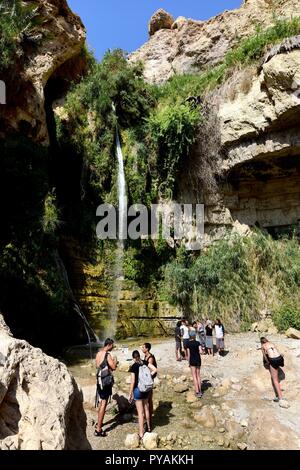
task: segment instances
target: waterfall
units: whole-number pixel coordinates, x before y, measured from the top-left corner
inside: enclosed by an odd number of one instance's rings
[[[90,355],[92,360],[92,345],[90,333],[94,336],[95,342],[96,344],[100,344],[100,340],[99,338],[91,327],[87,319],[80,308],[76,300],[69,281],[68,274],[66,270],[65,266],[57,250],[55,250],[54,255],[57,265],[58,269],[60,272],[67,288],[71,299],[73,304],[73,309],[80,317],[83,323],[84,327],[87,337],[90,350]]]
[[[118,163],[118,215],[119,213],[118,222],[118,237],[115,260],[114,267],[114,284],[111,298],[111,302],[109,324],[105,331],[106,336],[114,337],[116,333],[118,316],[118,304],[120,297],[122,285],[122,281],[124,280],[123,270],[124,248],[124,241],[126,237],[127,227],[127,207],[126,186],[126,182],[124,168],[124,162],[119,133],[118,125],[116,125],[116,151]],[[115,108],[113,104],[113,109],[115,113]]]

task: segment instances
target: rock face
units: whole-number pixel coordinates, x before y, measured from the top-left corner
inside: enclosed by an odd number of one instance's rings
[[[47,125],[46,107],[51,105],[53,100],[60,98],[69,82],[78,79],[85,67],[85,58],[82,52],[85,41],[85,29],[79,17],[70,11],[66,0],[39,0],[32,2],[38,9],[39,16],[42,20],[42,24],[36,28],[29,42],[34,43],[34,47],[27,51],[25,46],[24,54],[26,61],[21,57],[18,64],[14,64],[14,69],[9,73],[10,79],[0,76],[6,82],[7,92],[6,105],[1,107],[0,121],[2,129],[6,131],[6,135],[17,132],[23,134],[39,143],[47,144],[49,140]],[[0,138],[4,137],[0,130]],[[32,3],[30,0],[25,3]]]
[[[181,317],[177,307],[171,306],[168,302],[153,299],[153,294],[150,290],[142,289],[133,281],[124,281],[122,284],[122,289],[119,296],[118,308],[119,314],[117,328],[119,338],[134,336],[168,335],[174,332],[174,323]],[[72,238],[63,238],[64,252],[64,258],[66,259],[69,270],[70,281],[74,294],[85,314],[90,318],[93,329],[97,332],[105,330],[110,321],[111,295],[104,281],[104,275],[105,265],[102,259],[96,264],[92,264],[80,246],[79,242]]]
[[[83,408],[83,399],[75,381],[68,371],[65,365],[54,359],[43,354],[41,350],[31,347],[27,342],[13,339],[0,314],[0,449],[7,450],[37,450],[90,449],[86,436],[86,418]]]
[[[172,25],[174,22],[174,18],[168,13],[164,10],[163,9],[159,9],[151,18],[149,24],[149,35],[151,36],[155,34],[158,31],[162,29],[171,29]]]
[[[255,30],[255,24],[268,25],[273,22],[274,15],[289,18],[299,10],[299,0],[284,0],[273,2],[271,7],[269,0],[248,0],[238,9],[231,11],[227,11],[207,21],[198,21],[181,17],[173,23],[173,30],[170,24],[171,18],[164,16],[168,20],[157,20],[153,21],[153,30],[150,23],[151,36],[149,41],[130,56],[132,61],[142,61],[145,65],[145,78],[151,82],[161,83],[169,78],[175,73],[196,73],[207,67],[218,63],[229,49],[241,38],[252,34]]]
[[[271,49],[259,67],[247,67],[236,73],[220,88],[208,97],[214,124],[202,135],[200,130],[199,140],[205,138],[209,140],[204,146],[204,152],[214,141],[211,156],[220,155],[213,165],[218,181],[211,189],[203,189],[202,180],[187,181],[187,176],[203,172],[202,154],[195,149],[178,178],[179,191],[178,202],[202,202],[205,206],[205,231],[203,246],[208,245],[214,240],[223,238],[229,229],[246,237],[250,227],[258,226],[275,235],[291,229],[299,231],[300,209],[300,179],[298,169],[300,162],[300,135],[297,125],[300,115],[300,38],[296,36],[285,40]],[[173,29],[158,30],[144,46],[130,56],[131,61],[141,60],[145,67],[145,77],[149,82],[162,83],[176,73],[198,73],[220,62],[228,50],[234,46],[241,38],[253,34],[256,20],[264,28],[274,23],[274,13],[279,18],[289,18],[299,12],[300,0],[283,0],[275,2],[264,0],[247,0],[239,9],[225,12],[205,22],[181,18],[173,24]]]

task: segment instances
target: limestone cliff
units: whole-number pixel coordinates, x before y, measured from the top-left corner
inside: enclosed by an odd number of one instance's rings
[[[73,13],[69,8],[66,0],[40,0],[36,1],[26,0],[27,5],[33,4],[36,8],[40,23],[28,34],[22,38],[21,48],[22,52],[14,62],[12,68],[5,73],[1,74],[0,79],[6,83],[6,105],[0,107],[0,139],[11,133],[20,133],[33,139],[38,143],[49,144],[49,135],[47,125],[46,107],[51,105],[53,100],[61,97],[71,81],[79,78],[85,68],[86,62],[82,51],[85,43],[85,30],[80,18]]]
[[[298,125],[300,114],[300,39],[298,36],[287,39],[267,53],[261,65],[238,70],[220,87],[205,98],[214,116],[209,129],[200,129],[198,141],[206,141],[206,147],[199,148],[195,147],[179,176],[180,193],[178,197],[182,202],[190,201],[205,202],[206,239],[205,243],[224,236],[228,227],[246,233],[248,226],[259,226],[274,234],[289,229],[298,229],[300,216],[299,165],[299,132]],[[228,50],[242,38],[253,34],[257,23],[266,28],[274,21],[274,14],[278,18],[289,18],[300,14],[300,0],[285,0],[273,2],[264,0],[247,0],[238,10],[227,11],[205,22],[180,18],[170,28],[164,27],[153,34],[145,45],[131,55],[130,60],[143,62],[145,69],[145,78],[151,82],[161,83],[175,74],[198,73],[221,62]],[[196,175],[206,171],[203,161],[208,159],[217,182],[209,188],[203,187],[201,178]],[[149,23],[156,21],[154,16]]]
[[[26,342],[13,338],[3,319],[0,313],[0,450],[86,450],[90,448],[86,435],[86,417],[82,406],[83,400],[82,394],[73,378],[69,373],[65,365],[57,360],[43,354],[41,350],[33,348]]]
[[[207,21],[201,21],[179,17],[169,29],[162,21],[157,27],[157,19],[155,15],[150,21],[149,31],[154,31],[148,42],[131,55],[130,60],[143,62],[145,67],[144,76],[149,82],[162,83],[176,73],[196,73],[208,67],[219,63],[227,51],[237,43],[240,39],[251,35],[255,30],[257,24],[266,27],[273,22],[274,16],[289,18],[300,13],[300,5],[299,0],[246,0],[239,9],[225,12]]]

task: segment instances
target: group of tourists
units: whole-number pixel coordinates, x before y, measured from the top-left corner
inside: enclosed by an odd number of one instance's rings
[[[138,418],[139,434],[141,440],[146,432],[151,432],[152,428],[153,404],[153,392],[154,380],[157,375],[157,364],[155,356],[151,352],[151,343],[144,343],[141,347],[143,358],[138,350],[134,350],[132,354],[133,362],[130,368],[131,378],[129,397],[128,398],[129,404],[135,402]],[[113,372],[117,367],[117,360],[112,357],[111,352],[114,346],[114,341],[109,338],[104,341],[104,347],[100,349],[96,356],[97,380],[96,407],[100,399],[98,414],[98,422],[94,434],[98,437],[104,437],[108,434],[102,428],[105,414],[108,402],[112,394],[112,388],[114,383]]]
[[[192,337],[199,343],[200,350],[200,354],[214,355],[213,332],[215,332],[216,342],[216,348],[219,355],[223,355],[225,346],[224,345],[225,329],[220,319],[217,319],[214,323],[209,319],[204,322],[197,320],[190,323],[185,317],[182,320],[178,321],[175,330],[175,352],[177,361],[186,360],[188,359],[188,345]]]
[[[224,351],[224,344],[225,328],[219,319],[214,323],[209,320],[204,323],[199,321],[190,323],[185,318],[178,322],[175,330],[176,352],[176,361],[187,360],[191,371],[196,397],[202,398],[201,379],[201,354],[214,354],[213,347],[213,331],[215,331],[217,352],[222,355]],[[144,343],[141,347],[143,358],[138,350],[134,350],[132,354],[133,361],[130,368],[131,380],[128,400],[130,404],[135,403],[138,417],[139,437],[143,438],[145,432],[151,432],[152,428],[153,404],[153,390],[154,380],[157,374],[157,361],[151,351],[151,343]],[[111,352],[114,346],[114,341],[108,337],[96,356],[97,382],[96,407],[100,399],[98,414],[98,421],[95,431],[95,436],[104,437],[108,434],[103,429],[103,422],[108,402],[112,394],[112,388],[114,383],[113,372],[117,367],[117,360],[112,357]],[[262,337],[260,341],[264,367],[270,372],[271,380],[275,396],[274,401],[278,402],[280,406],[287,407],[287,403],[283,398],[280,383],[279,373],[284,365],[284,359],[273,343]]]

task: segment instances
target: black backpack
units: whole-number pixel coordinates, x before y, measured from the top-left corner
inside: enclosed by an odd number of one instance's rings
[[[109,365],[107,359],[108,353],[106,353],[106,354],[103,361],[99,367],[97,368],[96,379],[96,392],[95,407],[97,407],[99,402],[99,391],[100,391],[107,387],[112,386],[113,386],[114,382],[114,378],[109,368]]]

